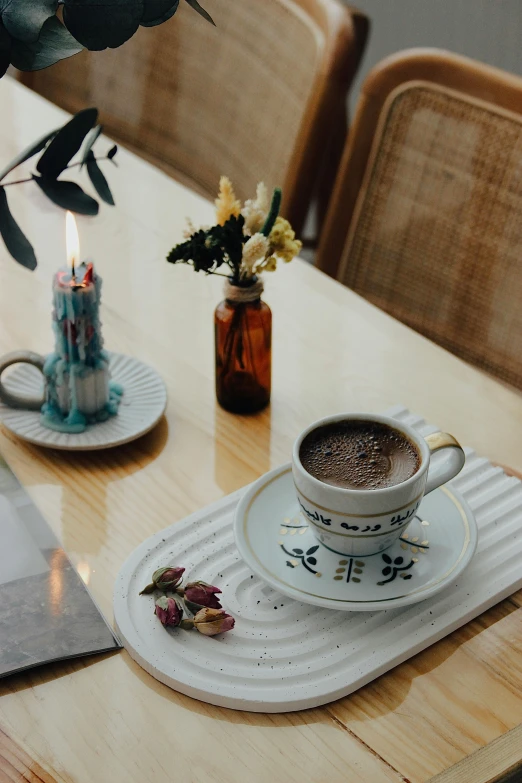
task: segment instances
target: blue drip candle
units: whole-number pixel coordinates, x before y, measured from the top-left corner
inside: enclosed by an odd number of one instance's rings
[[[82,432],[88,424],[105,420],[116,413],[121,393],[115,395],[111,388],[108,357],[103,348],[99,310],[102,280],[95,272],[92,263],[76,265],[79,254],[74,218],[68,213],[68,238],[73,233],[73,250],[68,249],[72,268],[58,270],[53,281],[53,328],[55,339],[55,350],[47,358],[44,368],[46,380],[46,401],[42,409],[42,423],[53,429],[66,432]]]

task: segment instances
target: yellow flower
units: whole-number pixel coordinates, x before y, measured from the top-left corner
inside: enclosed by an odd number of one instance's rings
[[[266,257],[257,265],[255,269],[255,273],[258,274],[264,272],[271,272],[276,271],[277,265],[277,260],[275,256],[271,255]]]
[[[217,222],[219,225],[223,225],[233,216],[238,217],[241,212],[241,202],[237,200],[230,179],[223,175],[220,180],[220,188],[218,197],[215,201]]]
[[[197,230],[191,218],[187,218],[186,221],[186,227],[183,232],[183,236],[185,239],[189,239]]]
[[[288,263],[300,252],[302,245],[300,241],[295,238],[295,233],[287,220],[280,216],[276,220],[272,230],[269,236],[270,252]]]

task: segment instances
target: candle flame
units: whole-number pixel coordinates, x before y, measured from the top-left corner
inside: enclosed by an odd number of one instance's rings
[[[79,242],[79,237],[76,223],[74,215],[68,211],[66,213],[66,238],[67,260],[71,268],[73,277],[75,276],[75,271],[79,264],[80,249]]]

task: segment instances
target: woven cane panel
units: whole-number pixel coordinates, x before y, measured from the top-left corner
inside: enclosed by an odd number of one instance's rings
[[[341,280],[367,299],[465,359],[522,389],[522,123],[515,117],[503,115],[487,104],[476,104],[454,94],[424,85],[409,87],[392,100],[371,167],[345,262]]]
[[[241,199],[253,196],[257,182],[264,180],[269,188],[283,182],[318,71],[322,64],[326,43],[323,33],[298,6],[285,0],[208,0],[205,7],[215,18],[218,28],[209,25],[184,2],[172,20],[154,28],[140,28],[137,34],[122,47],[98,52],[86,52],[33,75],[31,85],[41,94],[71,112],[90,105],[99,107],[105,131],[131,148],[166,165],[209,196],[214,196],[221,173],[230,176]]]

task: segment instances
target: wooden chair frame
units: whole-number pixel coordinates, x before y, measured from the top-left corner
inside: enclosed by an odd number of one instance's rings
[[[322,58],[294,146],[293,152],[282,183],[284,196],[283,213],[292,223],[297,233],[301,233],[309,209],[312,193],[317,194],[323,216],[326,212],[326,204],[334,183],[342,153],[347,126],[347,96],[364,51],[369,30],[368,17],[338,0],[278,0],[281,4],[299,9],[319,31],[325,42]],[[175,176],[175,165],[146,153],[135,150]],[[18,77],[24,84],[38,91],[38,74],[24,73]],[[175,19],[167,24],[177,24]]]
[[[353,124],[347,139],[338,175],[322,232],[317,255],[317,266],[331,276],[338,279],[342,263],[347,259],[349,244],[349,233],[359,196],[364,197],[364,179],[383,108],[390,95],[399,87],[409,82],[428,82],[448,88],[474,99],[494,104],[502,109],[522,115],[522,78],[464,57],[437,49],[417,48],[398,53],[385,59],[374,68],[367,77],[361,91]]]

